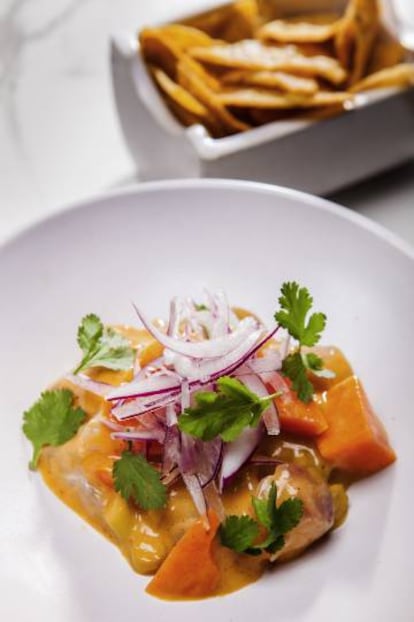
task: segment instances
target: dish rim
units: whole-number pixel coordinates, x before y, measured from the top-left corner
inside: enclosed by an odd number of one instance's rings
[[[384,226],[353,210],[328,199],[292,188],[260,182],[247,180],[212,178],[191,178],[187,179],[169,179],[129,184],[123,187],[95,193],[90,196],[60,206],[52,212],[43,216],[14,233],[0,243],[0,253],[3,253],[50,221],[54,221],[71,212],[80,210],[96,203],[110,199],[129,197],[142,194],[168,190],[176,191],[190,189],[203,190],[207,189],[244,190],[274,195],[279,197],[298,200],[324,212],[330,212],[345,220],[353,223],[368,231],[400,252],[406,257],[414,262],[414,246]]]

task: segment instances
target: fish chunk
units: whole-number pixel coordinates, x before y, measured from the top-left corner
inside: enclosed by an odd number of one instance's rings
[[[300,523],[285,536],[285,546],[271,557],[271,561],[284,561],[295,557],[332,528],[334,521],[334,506],[332,497],[329,487],[326,482],[316,471],[291,464],[285,463],[277,466],[273,475],[267,476],[259,482],[256,494],[260,499],[268,497],[271,485],[275,483],[277,487],[277,506],[288,498],[295,497],[302,500],[304,512]]]

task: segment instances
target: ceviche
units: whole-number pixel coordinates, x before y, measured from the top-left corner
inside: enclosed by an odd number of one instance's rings
[[[151,321],[139,307],[134,308],[143,327],[105,326],[94,313],[82,318],[77,335],[82,357],[74,371],[62,377],[24,414],[23,431],[34,447],[30,467],[39,469],[46,483],[59,498],[119,547],[135,571],[152,576],[145,591],[156,597],[177,600],[203,598],[232,592],[257,580],[276,563],[295,557],[345,520],[348,507],[346,488],[354,479],[372,474],[392,463],[396,457],[382,425],[372,409],[360,381],[338,347],[318,345],[326,323],[326,315],[312,310],[313,300],[308,290],[294,282],[283,283],[273,326],[267,328],[253,312],[229,306],[224,292],[206,293],[205,302],[176,298],[171,301],[168,322]]]

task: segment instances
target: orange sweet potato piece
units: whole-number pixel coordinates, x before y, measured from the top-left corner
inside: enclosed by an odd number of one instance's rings
[[[303,436],[312,437],[319,435],[327,429],[328,425],[320,405],[316,399],[308,403],[304,403],[299,399],[294,391],[290,389],[291,384],[290,380],[284,378],[284,390],[282,396],[273,399],[278,412],[281,429],[283,431]],[[265,382],[269,391],[274,392],[280,390],[280,381],[277,375]]]
[[[322,378],[310,373],[309,376],[317,392],[322,392],[328,390],[332,387],[353,374],[353,370],[348,361],[340,349],[334,346],[317,346],[308,350],[313,352],[322,358],[325,367],[335,373],[335,377],[331,378]]]
[[[367,475],[383,468],[395,461],[396,455],[389,443],[385,429],[373,410],[360,381],[356,376],[350,376],[329,390],[323,408],[328,424],[328,429],[316,440],[318,449],[324,459],[342,470],[359,475]]]
[[[210,526],[208,532],[201,520],[195,522],[173,548],[149,584],[146,589],[147,593],[163,599],[185,599],[204,598],[212,595],[217,587],[220,576],[218,567],[213,557],[212,546],[219,524],[218,516],[210,510],[208,515]]]

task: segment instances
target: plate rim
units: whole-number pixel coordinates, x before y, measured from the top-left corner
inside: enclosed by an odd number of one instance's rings
[[[414,246],[381,224],[367,217],[352,209],[325,198],[292,188],[260,182],[230,178],[186,178],[182,179],[168,179],[138,182],[100,192],[94,193],[89,196],[63,204],[56,209],[35,220],[13,233],[0,243],[0,253],[8,250],[22,239],[47,223],[58,219],[64,215],[104,200],[156,192],[160,190],[195,189],[203,190],[207,188],[238,190],[250,190],[282,197],[297,199],[321,211],[334,213],[344,220],[354,223],[388,244],[409,259],[414,262]]]

